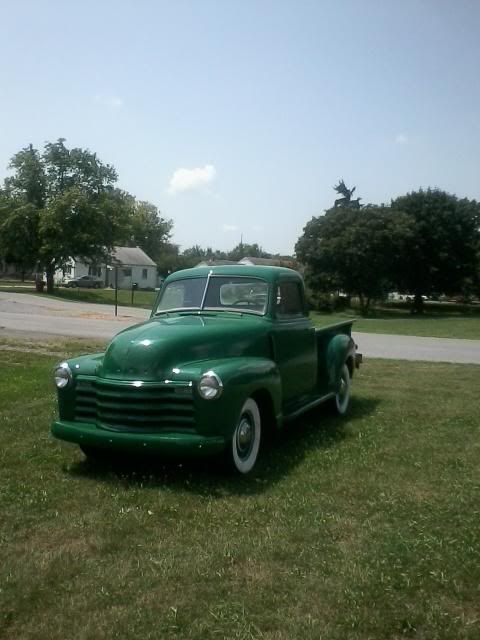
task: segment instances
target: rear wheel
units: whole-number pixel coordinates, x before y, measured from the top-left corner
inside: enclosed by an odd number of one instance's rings
[[[350,399],[351,380],[349,368],[345,362],[341,368],[340,375],[339,388],[333,400],[333,405],[337,414],[341,415],[345,415],[348,410]]]
[[[227,458],[230,468],[241,474],[246,474],[252,471],[256,463],[259,454],[261,435],[261,421],[260,412],[257,404],[253,398],[248,398],[243,406],[229,446],[227,450]]]

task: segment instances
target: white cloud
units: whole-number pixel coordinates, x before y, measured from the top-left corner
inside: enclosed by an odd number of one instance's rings
[[[216,168],[212,165],[208,164],[203,167],[199,167],[190,169],[182,168],[176,169],[170,181],[168,191],[171,194],[202,189],[206,188],[209,184],[213,182],[216,177]]]
[[[108,95],[96,95],[94,98],[94,102],[101,105],[112,108],[117,109],[121,108],[124,103],[122,99],[118,96]]]
[[[234,232],[238,230],[238,226],[235,225],[223,224],[222,228],[224,232]]]
[[[408,139],[407,135],[403,133],[398,133],[395,139],[395,141],[396,143],[402,145],[406,144],[408,143]]]

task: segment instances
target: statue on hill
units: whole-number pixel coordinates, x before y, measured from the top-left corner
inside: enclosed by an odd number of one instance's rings
[[[335,185],[334,189],[337,193],[342,195],[343,197],[336,199],[334,203],[335,208],[339,207],[357,209],[361,208],[360,201],[363,198],[358,198],[352,201],[352,196],[356,188],[348,189],[345,184],[343,178],[336,187]]]

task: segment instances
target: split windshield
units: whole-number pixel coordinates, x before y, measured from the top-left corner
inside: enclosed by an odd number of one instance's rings
[[[193,310],[225,310],[247,312],[263,315],[266,311],[268,296],[268,283],[259,278],[240,276],[212,276],[208,277],[183,279],[171,282],[164,288],[155,312],[156,314],[170,311]]]

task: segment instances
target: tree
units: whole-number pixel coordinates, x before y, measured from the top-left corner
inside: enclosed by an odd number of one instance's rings
[[[382,296],[388,291],[395,261],[402,252],[404,236],[405,219],[401,216],[394,216],[388,207],[368,205],[361,209],[341,208],[330,209],[323,216],[315,217],[307,224],[295,247],[297,256],[306,269],[305,275],[308,285],[316,292],[329,292],[341,290],[351,295],[358,296],[362,313],[368,313],[371,300]]]
[[[93,152],[77,148],[68,149],[63,138],[54,143],[47,143],[42,155],[30,145],[13,156],[10,167],[15,173],[4,182],[7,201],[0,223],[3,251],[21,264],[40,262],[47,274],[47,290],[52,292],[54,271],[65,264],[69,257],[75,256],[93,260],[104,259],[118,240],[129,237],[132,224],[134,199],[127,194],[113,187],[118,177],[113,166],[102,163]]]
[[[251,244],[245,244],[241,242],[231,250],[228,254],[228,259],[236,261],[240,260],[245,257],[271,258],[271,254],[264,251],[257,243]]]
[[[131,215],[131,197],[120,190],[114,190],[107,193],[91,194],[74,185],[50,201],[40,218],[39,227],[39,234],[41,245],[39,253],[42,261],[47,267],[47,274],[66,263],[70,257],[75,256],[89,259],[97,263],[106,260],[108,251],[112,249],[118,237],[124,235],[129,227]]]
[[[130,237],[128,243],[134,246],[138,246],[144,250],[157,264],[161,261],[164,253],[171,253],[171,249],[168,246],[173,223],[171,220],[167,220],[161,217],[160,212],[156,206],[146,201],[139,201],[134,203],[130,226]]]
[[[396,264],[394,279],[399,289],[415,294],[415,310],[422,311],[422,295],[431,295],[434,291],[449,294],[460,293],[468,281],[474,281],[478,270],[478,255],[480,219],[480,204],[474,200],[462,199],[437,189],[428,189],[410,193],[394,200],[391,205],[393,213],[406,219],[406,251],[400,256]]]

